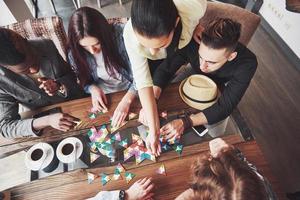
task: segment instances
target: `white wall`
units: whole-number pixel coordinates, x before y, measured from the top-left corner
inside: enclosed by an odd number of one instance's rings
[[[0,26],[2,26],[10,24],[17,22],[15,18],[10,11],[6,4],[5,4],[3,0],[0,0],[0,11],[1,15],[0,20]]]
[[[300,13],[296,13],[288,11],[285,8],[285,1],[283,0],[264,0],[264,2],[259,12],[264,18],[281,37],[286,43],[294,52],[298,57],[300,60]]]

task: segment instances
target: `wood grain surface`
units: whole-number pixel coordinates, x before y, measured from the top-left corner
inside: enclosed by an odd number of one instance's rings
[[[200,154],[208,153],[208,142],[203,143],[190,146],[184,149],[183,155],[179,157],[175,152],[169,152],[164,154],[155,162],[148,161],[138,165],[131,163],[124,164],[126,170],[137,175],[129,184],[126,184],[125,180],[111,181],[104,186],[101,186],[100,179],[99,177],[91,184],[87,184],[87,171],[98,174],[103,172],[112,175],[115,166],[106,167],[86,170],[78,170],[49,177],[16,187],[10,190],[12,199],[31,199],[31,200],[47,198],[48,199],[84,199],[95,195],[102,190],[111,190],[126,189],[137,180],[144,177],[152,177],[155,184],[155,199],[162,199],[164,200],[173,199],[186,189],[188,188],[190,177],[190,166]],[[272,174],[263,155],[255,141],[247,142],[241,142],[237,135],[233,136],[228,136],[223,139],[230,143],[235,143],[238,148],[243,152],[249,161],[256,165],[259,170],[271,183],[280,200],[283,198],[283,194],[280,189],[277,181]],[[163,162],[166,168],[167,176],[156,174],[155,172]]]
[[[0,158],[2,158],[22,150],[26,150],[31,146],[37,143],[42,142],[50,142],[59,140],[68,137],[88,132],[87,131],[90,127],[104,124],[109,123],[110,118],[113,114],[113,112],[123,96],[124,96],[125,92],[119,92],[107,95],[109,102],[109,111],[103,114],[95,119],[89,119],[88,116],[89,111],[92,106],[90,97],[74,100],[41,108],[42,109],[27,112],[22,114],[22,118],[27,118],[31,117],[35,114],[56,107],[60,107],[62,111],[78,118],[82,119],[82,124],[78,127],[73,130],[68,132],[64,132],[51,128],[47,128],[43,131],[43,135],[40,137],[28,137],[16,139],[10,139],[0,138]],[[179,83],[169,85],[162,95],[158,103],[159,110],[162,111],[174,112],[179,111],[185,109],[190,109],[181,99],[178,92]],[[141,107],[137,98],[131,105],[130,112],[138,113]],[[124,128],[136,126],[139,124],[137,122],[133,122],[128,124]]]

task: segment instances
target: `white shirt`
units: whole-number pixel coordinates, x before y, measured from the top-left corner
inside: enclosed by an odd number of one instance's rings
[[[115,70],[116,78],[110,76],[106,69],[102,52],[98,53],[100,54],[95,54],[94,57],[96,61],[97,65],[97,75],[101,80],[98,85],[102,89],[105,94],[113,93],[118,91],[122,91],[125,90],[129,88],[130,82],[121,75],[123,74],[121,74],[116,71]]]
[[[137,39],[132,26],[131,20],[129,20],[125,26],[123,35],[126,48],[131,64],[133,73],[133,77],[135,81],[137,89],[140,89],[153,86],[153,82],[151,76],[147,59],[156,60],[167,58],[166,49],[161,49],[154,55],[151,54],[148,48],[145,47],[140,44]],[[204,14],[206,10],[207,4],[207,0],[173,0],[174,3],[178,11],[182,24],[182,32],[181,34],[178,48],[181,49],[187,45],[191,41],[195,27],[198,25],[200,19]]]

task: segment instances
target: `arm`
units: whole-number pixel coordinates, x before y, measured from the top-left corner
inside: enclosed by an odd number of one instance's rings
[[[148,199],[152,199],[153,195],[154,195],[153,191],[154,185],[152,182],[152,178],[146,178],[148,177],[141,179],[137,180],[134,184],[130,186],[130,188],[125,191],[125,200],[133,200]],[[105,191],[99,192],[95,197],[88,199],[91,200],[107,200],[105,199],[114,200],[119,200],[119,198],[120,190],[117,190],[113,191]]]
[[[191,63],[191,64],[194,68],[198,68],[199,67],[199,63],[198,61],[199,57],[198,53],[199,45],[193,40],[191,40],[189,44],[183,48],[182,49],[178,49],[172,57],[168,58],[165,59],[158,67],[155,72],[153,76],[153,79],[154,85],[159,87],[162,89],[164,89],[177,72],[184,64]]]
[[[63,74],[55,78],[57,79],[54,79],[60,83],[60,84],[64,86],[65,90],[65,97],[68,98],[73,98],[80,97],[83,93],[82,89],[77,83],[77,79],[75,74],[71,69],[69,65],[60,57],[60,63],[58,67],[65,72]]]
[[[188,44],[193,36],[193,33],[196,27],[199,23],[199,20],[204,16],[207,6],[207,0],[173,0],[177,8],[183,24],[184,24],[182,32],[182,36],[184,36],[180,42],[179,48],[181,48]]]
[[[125,119],[128,114],[130,107],[131,103],[132,103],[136,96],[136,92],[134,92],[128,91],[123,97],[121,101],[119,103],[115,110],[112,118],[112,122],[111,123],[113,127],[117,127],[121,126]]]
[[[83,93],[81,88],[77,83],[76,73],[77,71],[76,65],[72,65],[75,70],[73,72],[70,65],[66,62],[63,59],[60,55],[53,42],[51,42],[51,46],[52,46],[54,52],[53,53],[54,57],[53,55],[52,67],[55,80],[65,87],[65,93],[64,97],[67,98],[73,98],[80,97]],[[68,56],[68,60],[72,63],[73,62],[73,58],[71,54],[69,52]]]
[[[95,197],[87,199],[88,200],[108,200],[106,199],[115,200],[119,200],[119,196],[120,190],[116,190],[112,191],[102,191],[98,193]]]
[[[149,134],[147,138],[146,144],[148,149],[157,157],[160,153],[160,147],[158,139],[160,137],[158,137],[160,125],[157,108],[156,102],[154,96],[152,87],[148,87],[138,90],[139,94],[140,100],[146,116],[148,125],[149,127]]]
[[[154,85],[162,89],[164,89],[170,81],[174,76],[177,71],[180,67],[188,62],[185,56],[180,52],[183,52],[179,50],[171,57],[167,58],[158,66],[153,75],[153,81]]]
[[[17,101],[12,97],[8,95],[2,94],[0,96],[0,124],[2,136],[8,138],[15,138],[25,136],[36,136],[37,132],[34,131],[32,126],[33,122],[33,119],[24,119],[23,121],[18,113],[18,109],[19,107]]]

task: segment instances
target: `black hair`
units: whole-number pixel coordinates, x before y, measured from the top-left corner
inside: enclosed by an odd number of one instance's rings
[[[216,18],[216,19],[210,22],[202,34],[202,42],[207,46],[214,49],[219,49],[226,48],[230,51],[234,51],[237,45],[238,41],[240,37],[241,28],[241,24],[228,18]]]
[[[176,21],[178,16],[179,16],[178,11],[173,1],[174,0],[133,0],[131,10],[131,17],[133,29],[143,36],[150,38],[154,38],[169,35],[176,25]]]
[[[81,7],[74,12],[71,17],[69,22],[68,35],[69,38],[68,43],[68,49],[72,54],[74,58],[74,61],[78,69],[80,76],[78,77],[82,86],[86,85],[91,77],[91,73],[88,64],[86,54],[89,54],[79,43],[80,40],[87,36],[91,36],[97,38],[101,45],[101,49],[103,54],[104,59],[105,67],[108,72],[110,76],[116,78],[116,71],[120,73],[122,68],[128,70],[129,66],[127,66],[126,62],[122,58],[118,50],[116,41],[114,39],[114,33],[113,26],[108,23],[106,19],[98,10],[88,7]]]
[[[16,46],[13,40],[12,41],[12,36],[13,32],[11,30],[3,28],[0,28],[0,64],[3,65],[16,65],[21,63],[25,61],[26,56],[16,48]]]

